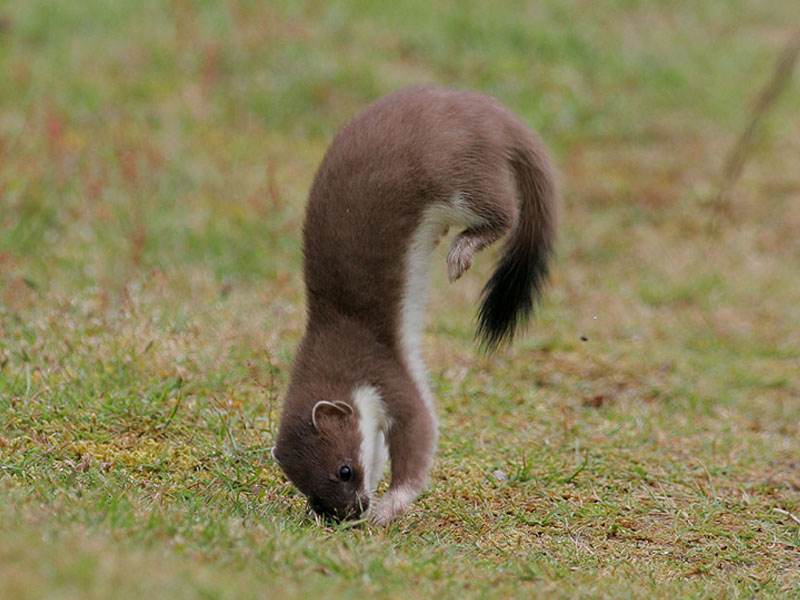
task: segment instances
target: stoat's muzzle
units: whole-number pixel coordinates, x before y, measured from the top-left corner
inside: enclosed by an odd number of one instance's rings
[[[353,502],[340,506],[331,506],[318,498],[308,498],[309,508],[317,515],[327,520],[334,522],[338,522],[350,520],[356,520],[366,513],[370,504],[369,496],[365,494],[358,494]]]

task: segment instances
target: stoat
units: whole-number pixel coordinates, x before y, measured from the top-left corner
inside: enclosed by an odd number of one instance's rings
[[[303,231],[308,323],[295,358],[273,455],[316,513],[336,520],[357,518],[366,512],[377,524],[384,524],[405,511],[424,487],[437,442],[437,420],[420,350],[430,253],[448,227],[459,227],[446,255],[449,279],[455,281],[469,268],[476,253],[505,236],[506,240],[498,265],[484,289],[478,315],[477,336],[489,351],[511,339],[530,315],[548,273],[548,262],[554,247],[558,195],[550,161],[541,143],[513,114],[494,100],[478,93],[428,85],[405,88],[379,100],[353,119],[336,135],[322,161],[311,188]],[[373,496],[389,458],[391,481],[386,494],[373,506]]]

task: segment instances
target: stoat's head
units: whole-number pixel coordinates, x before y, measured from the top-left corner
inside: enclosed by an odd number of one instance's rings
[[[369,492],[364,467],[361,463],[362,438],[357,413],[351,405],[343,401],[331,399],[320,399],[303,412],[293,410],[292,402],[289,398],[281,420],[273,455],[287,476],[307,498],[311,509],[317,514],[337,521],[359,518],[369,505]]]

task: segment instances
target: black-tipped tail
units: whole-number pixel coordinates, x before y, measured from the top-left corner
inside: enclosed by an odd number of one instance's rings
[[[478,324],[477,335],[484,350],[491,352],[502,343],[512,341],[516,332],[529,320],[549,272],[549,262],[555,243],[557,192],[552,166],[543,148],[528,132],[519,132],[519,141],[512,154],[511,164],[516,177],[519,206],[519,216],[517,226],[508,237],[496,270],[483,289],[482,300],[478,313]]]

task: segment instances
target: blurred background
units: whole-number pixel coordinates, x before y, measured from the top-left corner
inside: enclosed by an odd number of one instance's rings
[[[673,340],[671,354],[688,344],[786,350],[800,347],[800,287],[795,276],[800,248],[800,122],[798,82],[790,81],[764,112],[747,149],[744,174],[720,202],[725,166],[787,41],[797,32],[797,5],[790,0],[640,2],[633,0],[542,2],[325,2],[144,0],[140,1],[32,2],[11,0],[0,9],[0,212],[0,300],[11,313],[72,298],[102,304],[125,293],[126,286],[160,282],[160,303],[170,318],[185,319],[190,298],[193,314],[234,290],[261,298],[237,310],[272,333],[270,348],[288,358],[302,323],[299,237],[305,198],[316,167],[334,132],[351,116],[376,98],[410,83],[431,82],[480,90],[507,104],[543,137],[560,171],[564,192],[562,235],[554,281],[539,328],[545,345],[572,349],[579,334],[594,334],[595,350],[631,358],[660,351],[654,341]],[[433,296],[441,313],[434,326],[469,340],[473,305],[492,261],[477,265],[478,274],[454,289],[438,282]]]
[[[354,113],[378,97],[413,82],[430,82],[477,89],[500,99],[539,132],[554,154],[565,186],[565,254],[582,245],[599,262],[603,254],[634,263],[634,257],[614,255],[620,244],[630,243],[618,227],[651,227],[661,235],[691,235],[706,224],[724,158],[748,120],[748,112],[799,18],[792,1],[639,2],[634,0],[543,2],[294,2],[147,0],[140,1],[26,2],[10,0],[0,8],[0,65],[4,81],[0,95],[2,245],[7,252],[2,273],[7,294],[10,269],[46,289],[54,279],[63,285],[120,284],[132,262],[141,268],[205,268],[219,278],[261,277],[296,268],[295,256],[275,258],[295,240],[304,197],[315,167],[332,134]],[[796,83],[781,96],[762,132],[742,185],[726,209],[736,223],[759,223],[763,243],[796,256],[798,88]]]

